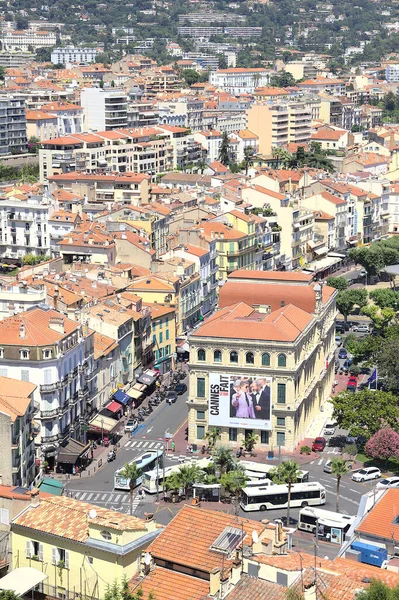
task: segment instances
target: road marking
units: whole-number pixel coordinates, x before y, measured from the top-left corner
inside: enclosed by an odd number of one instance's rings
[[[87,496],[87,501],[90,501],[92,499],[93,493],[92,493],[90,494],[89,494],[88,498]]]
[[[109,494],[106,493],[105,495],[104,493],[101,499],[102,500],[104,500],[107,496]]]
[[[97,493],[94,498],[93,500],[95,501],[99,498],[100,494]]]
[[[362,494],[362,492],[361,492],[358,490],[357,490],[350,488],[350,491],[358,494]]]
[[[143,448],[144,448],[150,445],[150,442],[147,441],[143,443]]]
[[[150,433],[152,431],[153,427],[152,425],[148,430],[147,428],[147,433]]]
[[[144,441],[139,441],[135,443],[136,447],[138,447],[142,446],[143,442]]]
[[[86,497],[87,493],[83,493],[80,497],[79,499],[82,500]]]
[[[114,501],[117,502],[119,502],[120,498],[124,495],[121,494],[118,494]]]
[[[324,459],[320,459],[318,462],[318,465],[321,465],[323,463]]]
[[[328,484],[325,484],[325,487],[332,489],[334,489],[334,487]]]
[[[314,460],[309,463],[310,464],[314,464],[315,462],[315,460]]]

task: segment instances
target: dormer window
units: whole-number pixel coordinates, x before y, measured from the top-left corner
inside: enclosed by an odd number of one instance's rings
[[[30,354],[29,350],[25,349],[21,349],[23,350],[20,350],[20,359],[23,360],[29,360],[29,356]]]
[[[44,349],[43,352],[43,359],[51,359],[52,357],[52,350],[50,349]]]
[[[101,535],[105,540],[110,541],[112,537],[110,532],[105,530],[102,530],[101,533]]]
[[[0,359],[4,358],[4,348],[0,348]]]

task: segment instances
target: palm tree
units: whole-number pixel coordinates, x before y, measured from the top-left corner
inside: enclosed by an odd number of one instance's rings
[[[136,466],[138,465],[134,462],[130,463],[127,463],[121,471],[120,474],[124,479],[129,480],[130,502],[130,514],[133,515],[133,498],[134,488],[136,484],[137,479],[141,476],[141,470]]]
[[[196,170],[197,172],[200,171],[200,174],[203,175],[203,173],[206,167],[207,167],[207,163],[202,159],[200,159],[196,164]]]
[[[210,448],[214,448],[216,444],[216,442],[220,437],[220,429],[217,427],[213,427],[209,429],[208,430],[205,436],[207,440],[210,447]]]
[[[272,157],[277,159],[283,164],[287,166],[290,162],[292,159],[292,154],[287,150],[283,148],[279,147],[274,147],[276,148],[272,148]]]
[[[235,496],[237,505],[238,508],[238,501],[241,489],[244,487],[249,478],[247,476],[244,469],[242,467],[229,472],[222,475],[220,481],[223,487]]]
[[[215,469],[219,470],[221,474],[237,469],[237,462],[234,457],[232,449],[226,446],[219,446],[213,450],[212,458],[215,466]]]
[[[341,458],[334,458],[331,463],[331,471],[333,475],[335,475],[337,481],[336,494],[336,512],[339,512],[339,498],[340,484],[341,478],[344,474],[348,472],[348,466],[345,460]]]
[[[288,488],[287,511],[287,527],[290,523],[290,509],[291,495],[292,485],[296,483],[300,476],[300,471],[298,463],[293,460],[282,461],[281,465],[277,469],[279,481],[281,483],[285,483]]]
[[[246,147],[244,150],[244,156],[243,163],[245,170],[245,174],[247,177],[248,173],[249,167],[251,165],[254,154],[254,151],[252,147]]]
[[[186,500],[188,497],[189,489],[194,484],[202,481],[204,474],[200,467],[196,465],[182,465],[176,473],[177,477],[177,481],[179,481],[179,486],[185,489]]]
[[[250,434],[246,436],[244,441],[244,445],[246,452],[250,452],[252,456],[252,454],[253,450],[259,438],[259,436],[254,433],[250,433]]]

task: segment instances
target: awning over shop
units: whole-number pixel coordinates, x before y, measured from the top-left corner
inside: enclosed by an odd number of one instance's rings
[[[137,381],[148,386],[152,385],[156,380],[157,378],[157,374],[154,374],[156,373],[152,371],[148,371],[143,373],[138,377]]]
[[[113,413],[116,413],[122,410],[122,408],[121,404],[115,401],[112,401],[106,408],[107,410]]]
[[[131,390],[133,389],[140,392],[144,393],[147,388],[148,387],[144,384],[141,384],[136,382],[132,387]]]
[[[73,439],[70,439],[65,447],[60,447],[57,459],[57,463],[63,463],[74,464],[77,460],[82,454],[90,448],[90,443],[85,445],[78,441]]]
[[[0,589],[5,590],[11,590],[15,592],[16,596],[22,597],[28,592],[48,578],[48,575],[36,569],[29,567],[21,567],[13,570],[4,577],[0,579]]]
[[[328,256],[319,260],[309,263],[309,271],[318,272],[323,271],[328,268],[340,262],[340,259],[335,257]]]
[[[117,426],[119,422],[109,417],[106,417],[102,415],[96,415],[89,423],[89,430],[99,432],[105,431],[103,432],[110,433]]]
[[[326,246],[322,246],[322,247],[315,249],[315,254],[319,256],[322,255],[327,254],[328,250],[328,247]]]
[[[188,342],[184,342],[184,343],[176,348],[177,353],[182,353],[189,352],[189,344]]]
[[[46,492],[53,495],[60,496],[62,495],[63,487],[63,483],[55,479],[49,477],[45,477],[42,481],[39,487],[40,492]]]
[[[118,390],[113,394],[113,398],[118,402],[121,404],[125,405],[129,402],[130,398],[130,396],[123,391],[122,390]]]
[[[143,395],[143,392],[136,390],[132,388],[126,392],[131,398],[139,400]]]

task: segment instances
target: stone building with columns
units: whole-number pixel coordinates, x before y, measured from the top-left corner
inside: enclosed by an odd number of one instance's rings
[[[292,272],[238,271],[232,273],[220,291],[219,308],[190,338],[188,417],[188,442],[203,445],[209,427],[216,426],[220,429],[221,442],[236,447],[242,446],[246,435],[252,432],[259,436],[257,447],[267,451],[281,446],[284,451],[292,451],[305,436],[309,426],[330,396],[334,377],[336,289],[314,282],[310,274]]]

